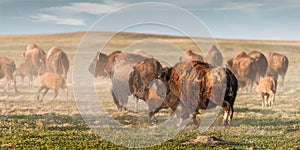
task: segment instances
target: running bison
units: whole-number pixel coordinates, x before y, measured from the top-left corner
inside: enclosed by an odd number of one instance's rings
[[[197,54],[192,51],[192,50],[189,49],[184,51],[184,56],[179,58],[180,62],[189,61],[200,61],[204,62],[204,60],[202,56]]]
[[[143,85],[146,86],[153,80],[156,75],[156,73],[161,67],[160,63],[153,58],[148,58],[140,55],[129,53],[124,53],[120,51],[115,51],[109,55],[99,52],[97,54],[93,61],[90,65],[88,69],[94,77],[105,77],[109,76],[112,82],[112,90],[111,90],[114,102],[119,110],[126,110],[126,105],[128,101],[128,96],[132,95],[133,93]],[[136,75],[137,71],[141,76],[138,78],[133,76],[134,74]],[[136,106],[136,112],[137,110],[137,104]]]
[[[193,114],[193,120],[196,126],[198,126],[198,123],[196,119],[196,115],[199,114],[199,109],[205,109],[214,107],[218,105],[223,107],[225,113],[223,121],[224,125],[230,125],[230,121],[232,120],[234,110],[233,107],[237,92],[238,86],[237,80],[232,72],[226,68],[213,66],[203,62],[195,61],[190,62],[182,62],[177,64],[173,67],[164,68],[160,71],[159,75],[159,79],[166,83],[168,90],[167,96],[170,94],[175,96],[179,99],[183,106],[183,112],[181,112],[181,116],[183,119],[187,118],[189,114]]]
[[[57,46],[53,46],[48,52],[46,56],[42,59],[43,65],[44,63],[43,67],[45,67],[47,71],[48,72],[52,72],[57,74],[61,74],[62,76],[65,80],[67,79],[67,75],[69,68],[69,60],[67,54],[62,50],[58,47]]]
[[[254,50],[250,50],[252,51],[248,52],[248,55],[255,60],[257,68],[257,81],[260,77],[264,77],[266,74],[266,73],[268,66],[268,62],[264,54],[261,52]]]
[[[223,58],[222,54],[218,48],[214,45],[212,45],[209,49],[207,53],[205,58],[207,63],[218,66],[222,66],[223,62]]]
[[[25,61],[23,62],[31,63],[33,67],[32,66],[33,76],[37,76],[38,74],[38,72],[41,66],[42,66],[42,62],[40,61],[46,54],[43,49],[39,48],[35,43],[32,43],[28,45],[26,49],[25,53],[23,53],[23,55],[25,59]]]
[[[32,86],[33,77],[35,76],[35,72],[33,64],[29,61],[26,61],[22,63],[17,67],[19,68],[16,68],[15,76],[20,76],[21,78],[22,85],[24,86],[24,77],[28,77],[29,85],[30,86]]]
[[[289,65],[289,61],[287,57],[284,55],[278,53],[272,52],[267,55],[267,58],[269,66],[267,71],[269,74],[273,74],[276,73],[281,76],[282,80],[281,85],[282,87],[284,84],[285,76]]]
[[[4,78],[5,76],[7,80],[7,83],[4,89],[4,92],[7,92],[9,87],[11,83],[12,82],[13,82],[15,91],[17,93],[16,81],[13,75],[14,71],[15,73],[16,67],[15,62],[12,60],[8,58],[4,57],[0,57],[0,79]]]
[[[252,92],[252,88],[254,83],[256,79],[257,72],[257,68],[255,60],[249,56],[246,52],[243,51],[238,53],[234,56],[235,57],[227,61],[228,68],[234,73],[238,80],[241,85],[245,85],[247,93],[248,92]]]
[[[260,79],[259,83],[257,83],[256,91],[262,98],[262,107],[268,106],[272,107],[275,101],[275,97],[277,86],[277,76],[267,76],[261,79]],[[269,99],[270,96],[270,101]]]

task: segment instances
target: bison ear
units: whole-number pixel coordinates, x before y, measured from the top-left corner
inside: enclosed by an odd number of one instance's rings
[[[255,82],[258,87],[259,83],[260,82],[255,81],[257,82]]]

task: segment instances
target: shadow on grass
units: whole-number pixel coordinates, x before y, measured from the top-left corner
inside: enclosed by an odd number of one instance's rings
[[[269,108],[266,108],[262,109],[264,108],[259,109],[251,108],[252,109],[246,108],[235,108],[235,112],[239,113],[240,112],[244,113],[251,112],[265,114],[272,114],[276,112],[274,111],[273,110]]]

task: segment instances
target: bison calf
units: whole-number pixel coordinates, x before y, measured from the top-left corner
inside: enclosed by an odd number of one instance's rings
[[[263,78],[257,83],[257,85],[256,90],[259,95],[261,95],[262,99],[262,107],[268,106],[272,107],[273,103],[274,105],[276,91],[277,87],[277,82],[276,77],[271,76],[267,76]],[[269,101],[269,96],[272,99],[270,100]]]
[[[62,75],[54,73],[48,72],[47,72],[40,75],[39,76],[40,86],[41,86],[38,91],[37,98],[37,100],[41,100],[42,101],[44,97],[47,93],[50,90],[48,89],[53,89],[55,93],[53,100],[58,96],[58,91],[60,87],[66,91],[66,97],[68,97],[68,92],[66,82]],[[45,89],[44,93],[43,94],[41,99],[39,99],[39,95],[42,90],[43,90]]]

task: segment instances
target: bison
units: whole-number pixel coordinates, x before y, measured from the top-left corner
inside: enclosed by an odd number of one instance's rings
[[[262,100],[262,107],[268,106],[272,107],[275,101],[275,97],[277,86],[277,76],[267,76],[263,78],[258,82],[255,84],[257,84],[256,91],[260,96],[261,94]],[[269,96],[272,99],[270,100],[269,101]]]
[[[200,61],[204,62],[204,60],[202,56],[197,54],[192,51],[192,50],[189,49],[184,51],[184,56],[179,58],[180,62],[189,61]]]
[[[287,57],[284,55],[278,53],[272,52],[270,53],[268,53],[267,58],[269,66],[268,67],[267,72],[271,74],[273,74],[275,73],[281,76],[282,80],[281,85],[282,87],[284,84],[285,76],[289,65],[289,61]]]
[[[218,105],[222,106],[225,112],[223,121],[224,125],[229,125],[232,118],[234,110],[233,107],[238,87],[237,79],[231,71],[225,68],[213,66],[203,62],[195,61],[191,62],[182,62],[177,64],[173,67],[164,68],[160,71],[159,75],[159,79],[166,83],[168,90],[167,96],[170,94],[175,96],[180,99],[183,106],[183,110],[181,117],[184,119],[190,115],[188,114],[193,114],[193,120],[195,125],[199,125],[196,119],[199,109],[204,109],[214,107]],[[211,102],[211,105],[208,104]]]
[[[62,50],[58,47],[57,46],[53,46],[48,52],[44,59],[42,61],[44,65],[42,66],[46,68],[48,72],[52,72],[57,74],[61,74],[64,78],[65,80],[67,79],[67,75],[69,68],[69,60],[67,54]]]
[[[214,45],[212,45],[209,49],[205,57],[206,62],[210,64],[218,66],[222,66],[223,62],[223,58],[222,54],[218,48]]]
[[[4,92],[7,92],[9,87],[12,81],[14,84],[15,93],[17,93],[16,81],[13,75],[14,71],[15,73],[16,67],[15,62],[12,60],[8,58],[4,57],[0,57],[0,79],[4,78],[5,76],[7,80],[7,83],[4,89]]]
[[[25,53],[23,53],[24,59],[25,57],[25,62],[28,62],[32,64],[33,68],[33,75],[36,76],[38,75],[38,71],[41,66],[42,66],[42,62],[40,61],[46,54],[43,49],[39,48],[35,43],[32,43],[28,45],[26,49]]]
[[[39,76],[40,87],[38,91],[37,98],[38,102],[39,100],[43,101],[44,96],[46,95],[49,90],[49,89],[53,89],[55,93],[53,100],[58,96],[58,91],[60,88],[65,90],[66,92],[66,97],[68,97],[68,93],[67,84],[65,79],[62,75],[50,72],[46,72],[44,73],[40,73]],[[45,90],[43,94],[41,99],[39,98],[40,92],[43,90]]]
[[[112,82],[112,95],[115,103],[119,110],[126,109],[126,105],[128,100],[128,96],[132,95],[135,91],[141,87],[141,85],[148,85],[154,78],[156,76],[155,72],[161,68],[161,66],[159,62],[153,58],[148,58],[140,55],[129,53],[123,53],[120,51],[115,51],[109,55],[99,52],[97,54],[93,61],[90,65],[88,69],[95,77],[99,76],[101,77],[105,77],[109,76]],[[136,74],[136,72],[139,72],[140,78],[133,77],[133,74]],[[137,106],[136,109],[137,112]]]
[[[257,79],[258,81],[259,77],[263,77],[267,74],[266,73],[268,66],[268,62],[264,54],[261,52],[254,50],[252,50],[248,52],[248,55],[255,60],[257,67]]]
[[[32,63],[28,61],[24,61],[26,62],[21,63],[17,69],[16,70],[15,74],[16,76],[20,76],[21,78],[22,85],[24,85],[24,77],[27,76],[29,81],[29,86],[32,86],[33,76],[34,78],[36,70],[34,70],[34,67]]]
[[[257,73],[257,68],[255,60],[249,56],[246,52],[243,51],[238,53],[233,58],[227,61],[227,66],[235,75],[242,85],[242,83],[244,83],[246,88],[246,91],[249,92],[249,91],[252,92],[253,83],[255,82]]]

